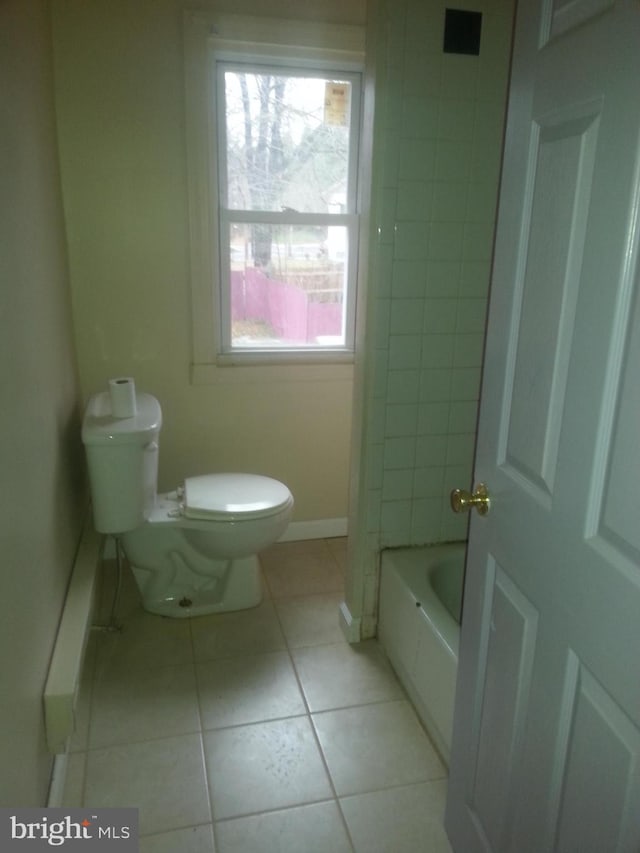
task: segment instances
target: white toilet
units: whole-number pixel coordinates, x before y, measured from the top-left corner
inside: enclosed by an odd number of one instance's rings
[[[150,394],[136,392],[136,415],[125,418],[113,417],[109,392],[94,394],[88,402],[81,435],[86,449],[93,504],[94,525],[99,532],[118,535],[141,592],[144,609],[164,616],[185,617],[247,608],[259,605],[262,595],[257,553],[277,540],[289,524],[294,502],[288,487],[273,478],[250,474],[222,473],[187,478],[177,491],[157,495],[158,443],[162,419],[160,403]]]

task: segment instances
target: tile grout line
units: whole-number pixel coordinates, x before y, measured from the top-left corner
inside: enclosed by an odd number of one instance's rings
[[[197,667],[193,629],[193,617],[189,617],[188,622],[192,663],[194,675],[196,698],[200,728],[199,736],[201,755],[204,773],[204,780],[207,797],[211,830],[211,834],[213,839],[214,851],[219,848],[215,825],[215,819],[212,792],[212,787],[210,782],[209,765],[206,752],[204,734],[205,734],[200,685],[197,673]]]
[[[342,825],[353,851],[355,848],[339,802],[339,798],[314,726],[309,705],[293,657],[291,649],[276,603],[279,597],[274,597],[273,592],[268,582],[266,570],[261,565],[261,575],[273,607],[274,614],[285,645],[285,649],[305,710],[304,714],[297,714],[240,724],[236,724],[218,727],[210,730],[215,731],[259,724],[266,722],[304,717],[308,722],[332,794],[331,798],[307,801],[286,806],[216,819],[215,815],[206,751],[204,747],[204,735],[209,730],[205,729],[199,682],[196,674],[196,687],[200,728],[200,739],[205,770],[205,779],[212,822],[212,829],[215,843],[218,844],[216,827],[218,823],[299,808],[325,802],[332,802],[336,804]],[[196,667],[195,648],[191,620],[189,620],[190,637],[194,669]],[[337,564],[337,562],[324,541],[332,561]],[[256,657],[260,654],[254,653],[242,657]],[[237,655],[230,655],[227,659],[231,659]]]
[[[350,831],[343,811],[340,804],[340,800],[314,723],[311,710],[295,662],[290,644],[282,622],[278,608],[274,604],[274,611],[284,638],[291,666],[306,709],[306,716],[327,778],[333,795],[332,800],[336,805],[344,831],[352,850],[356,850],[355,844]],[[337,564],[334,555],[330,553],[332,560]],[[328,553],[330,550],[324,539]]]

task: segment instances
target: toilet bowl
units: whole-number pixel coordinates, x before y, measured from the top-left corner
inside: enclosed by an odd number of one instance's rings
[[[122,535],[122,544],[140,591],[145,609],[162,615],[189,616],[249,608],[261,603],[262,591],[257,553],[277,540],[287,527],[291,514],[293,500],[288,489],[276,480],[248,474],[213,474],[186,480],[184,489],[158,496],[147,520],[139,527]],[[202,481],[199,491],[202,500],[197,510],[185,502],[193,481]],[[233,505],[224,498],[230,491],[234,496]]]
[[[140,591],[144,609],[164,616],[185,617],[248,608],[258,605],[263,597],[257,553],[275,542],[287,528],[293,508],[293,496],[284,484],[270,477],[241,473],[218,473],[187,478],[179,490],[157,495],[158,442],[162,419],[158,401],[149,394],[136,393],[136,415],[127,419],[113,418],[108,393],[94,395],[89,401],[83,423],[83,439],[87,455],[96,530],[119,537]]]

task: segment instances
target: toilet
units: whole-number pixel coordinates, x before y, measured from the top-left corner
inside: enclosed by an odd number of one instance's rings
[[[215,473],[187,478],[177,490],[157,495],[158,454],[162,415],[159,401],[149,393],[135,392],[134,414],[130,417],[113,417],[110,393],[101,391],[90,398],[83,419],[82,438],[87,455],[95,530],[118,537],[141,593],[144,609],[164,616],[185,617],[250,608],[261,603],[262,591],[257,553],[278,540],[290,521],[294,502],[290,490],[282,483],[269,477],[242,473]]]

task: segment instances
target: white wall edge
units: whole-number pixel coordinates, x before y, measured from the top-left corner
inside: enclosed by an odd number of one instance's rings
[[[47,803],[47,808],[57,808],[62,807],[67,773],[68,755],[66,751],[63,753],[59,753],[55,756],[50,781]]]
[[[344,518],[338,518],[322,519],[307,521],[291,522],[285,532],[278,541],[283,542],[299,541],[312,539],[346,537],[348,529],[348,521],[346,517]]]
[[[346,640],[351,644],[360,642],[361,638],[361,618],[353,617],[346,602],[344,601],[339,604],[339,623]]]

